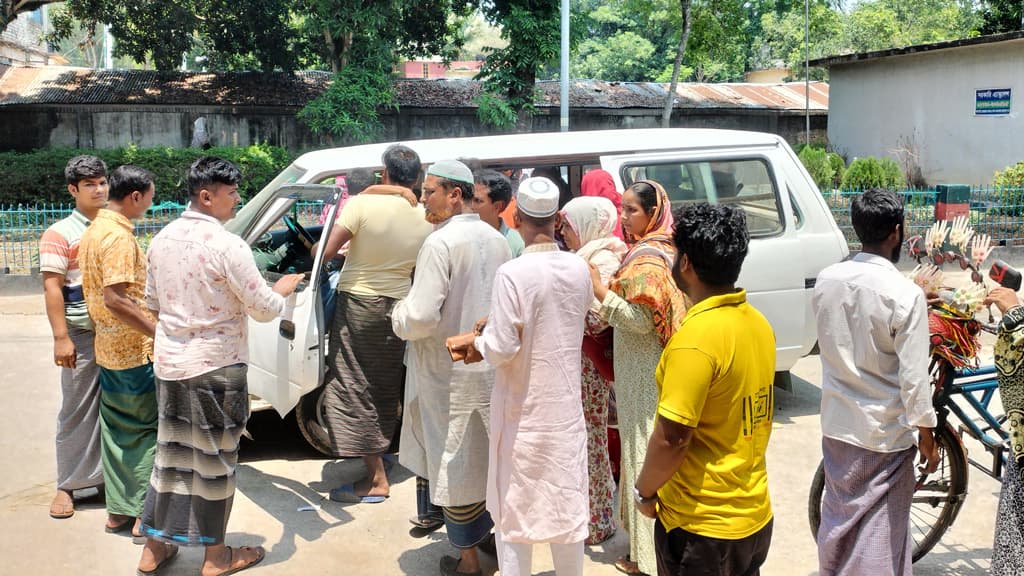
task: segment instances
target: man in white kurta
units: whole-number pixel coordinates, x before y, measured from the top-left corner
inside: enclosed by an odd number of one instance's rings
[[[489,318],[483,331],[472,345],[497,372],[491,402],[491,432],[486,504],[495,525],[500,572],[504,576],[529,576],[533,543],[550,543],[557,576],[578,576],[582,574],[583,542],[588,533],[589,507],[586,435],[581,399],[581,345],[586,314],[592,299],[588,266],[578,255],[559,251],[554,241],[554,226],[558,203],[558,188],[545,178],[524,179],[519,188],[515,219],[526,245],[522,255],[498,268]]]
[[[408,296],[396,305],[391,320],[397,336],[409,342],[406,358],[407,374],[399,462],[418,476],[418,510],[420,517],[430,513],[429,503],[442,508],[450,542],[460,550],[460,558],[444,557],[441,562],[441,574],[478,574],[480,570],[475,547],[489,538],[492,524],[485,508],[489,405],[495,370],[485,364],[453,363],[445,344],[446,338],[472,330],[476,321],[486,316],[490,308],[493,281],[498,267],[512,257],[505,237],[468,210],[473,191],[473,175],[464,164],[454,161],[441,161],[430,167],[423,185],[422,199],[428,219],[439,227],[426,238],[417,258],[414,281]],[[430,502],[422,502],[428,493]]]

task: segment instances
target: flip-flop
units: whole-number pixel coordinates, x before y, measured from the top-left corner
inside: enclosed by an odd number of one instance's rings
[[[359,496],[354,493],[354,484],[347,484],[331,490],[328,497],[332,501],[342,503],[355,503],[372,504],[381,503],[388,499],[389,496],[373,495]]]
[[[58,506],[55,506],[55,501],[50,503],[49,516],[55,519],[66,519],[71,517],[75,514],[73,499],[69,499],[69,501]]]
[[[217,574],[216,576],[226,576],[237,573],[252,567],[260,563],[266,557],[266,551],[261,545],[254,548],[246,546],[236,548],[232,547],[226,547],[230,551],[232,563],[235,557],[235,550],[255,549],[257,552],[257,557],[253,560],[243,565],[228,569]]]
[[[171,550],[153,569],[148,571],[140,569],[137,569],[137,576],[155,576],[162,567],[163,567],[177,555],[178,551],[178,547],[173,545],[164,545],[167,546],[172,546]]]
[[[120,524],[113,526],[105,525],[105,532],[111,534],[116,534],[122,532],[127,529],[133,526],[136,518],[130,518]]]

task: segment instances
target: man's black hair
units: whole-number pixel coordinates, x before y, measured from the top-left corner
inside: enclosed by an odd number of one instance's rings
[[[678,208],[674,214],[673,241],[679,255],[686,254],[701,282],[714,286],[727,286],[735,283],[740,273],[743,262],[748,252],[749,237],[744,210],[728,205],[711,205],[707,203],[691,203]]]
[[[874,188],[865,191],[854,199],[851,205],[851,216],[852,224],[857,236],[863,245],[870,246],[879,244],[895,231],[897,226],[904,225],[904,208],[899,195],[892,191],[878,188]]]
[[[512,187],[510,179],[503,174],[494,170],[488,169],[485,169],[474,172],[474,179],[476,184],[486,186],[488,190],[488,196],[491,202],[505,202],[506,206],[511,201],[512,193]]]
[[[87,178],[98,178],[107,176],[107,168],[103,160],[95,156],[89,155],[79,155],[70,159],[66,165],[64,173],[67,184],[77,186],[78,182]]]
[[[399,186],[412,187],[419,177],[421,169],[421,163],[418,154],[407,146],[396,144],[387,148],[382,156],[382,162],[392,183]]]
[[[235,165],[228,161],[217,157],[207,156],[198,159],[190,166],[187,178],[189,197],[196,197],[202,189],[207,188],[213,184],[230,185],[238,184],[242,178],[241,173]]]
[[[376,182],[376,176],[372,170],[367,168],[357,168],[350,171],[346,176],[345,182],[347,187],[347,191],[350,196],[358,194]]]
[[[463,201],[468,202],[472,200],[474,196],[474,185],[469,183],[442,177],[438,177],[438,184],[447,191],[449,191],[455,188],[459,189]]]
[[[122,165],[117,168],[110,174],[109,181],[109,199],[115,201],[121,201],[133,192],[137,191],[144,194],[154,182],[155,178],[153,174],[147,170],[135,165]]]

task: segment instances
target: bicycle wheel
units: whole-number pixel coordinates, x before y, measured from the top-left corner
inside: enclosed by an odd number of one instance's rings
[[[917,480],[910,511],[910,532],[914,541],[912,558],[915,563],[931,550],[954,521],[966,495],[967,480],[966,453],[954,431],[947,426],[937,430],[936,440],[940,456],[940,461],[936,472],[926,476],[919,474]],[[809,523],[813,536],[816,540],[821,518],[821,503],[825,488],[824,465],[822,461],[818,467],[812,481],[808,504]]]

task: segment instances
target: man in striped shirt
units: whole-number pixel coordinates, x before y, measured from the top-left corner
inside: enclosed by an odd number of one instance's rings
[[[98,157],[82,155],[72,158],[64,169],[68,190],[75,200],[75,210],[67,217],[55,223],[44,232],[40,240],[40,268],[42,273],[46,309],[54,341],[54,362],[61,370],[62,403],[58,419],[56,437],[57,471],[57,491],[48,511],[53,518],[68,518],[74,514],[72,491],[101,486],[103,482],[99,440],[99,395],[98,372],[93,349],[94,332],[82,291],[82,274],[78,264],[78,247],[80,238],[101,207],[106,204],[108,192],[106,165]]]

